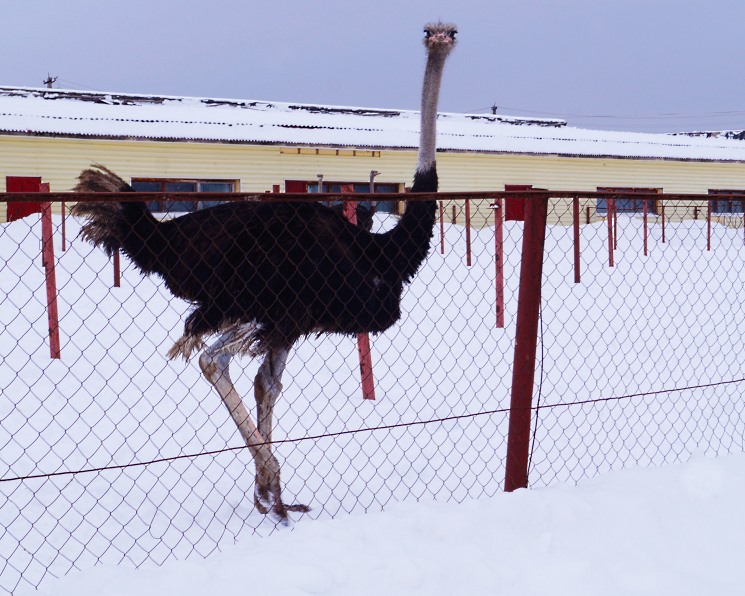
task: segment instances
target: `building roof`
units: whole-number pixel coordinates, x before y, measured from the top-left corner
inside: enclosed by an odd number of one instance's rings
[[[412,149],[418,146],[419,113],[415,111],[315,105],[260,101],[74,91],[70,90],[0,87],[0,134],[232,143],[372,149]],[[438,149],[448,151],[600,157],[712,161],[745,161],[745,142],[728,138],[590,130],[571,127],[563,120],[472,114],[440,113],[438,119]]]

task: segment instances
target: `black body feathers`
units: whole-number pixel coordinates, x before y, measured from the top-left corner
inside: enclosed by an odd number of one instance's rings
[[[173,294],[195,305],[186,322],[184,336],[197,340],[235,325],[257,324],[250,341],[252,354],[276,347],[289,347],[301,336],[313,333],[339,333],[382,332],[400,318],[400,300],[404,284],[410,281],[428,253],[435,217],[436,201],[410,201],[397,227],[383,234],[372,234],[348,222],[335,211],[316,203],[231,202],[163,221],[156,220],[143,202],[77,203],[72,213],[88,218],[82,229],[83,236],[109,253],[121,249],[144,274],[159,274]],[[131,192],[131,186],[104,167],[97,166],[82,173],[76,191]],[[416,173],[413,190],[422,192],[437,190],[435,170]]]

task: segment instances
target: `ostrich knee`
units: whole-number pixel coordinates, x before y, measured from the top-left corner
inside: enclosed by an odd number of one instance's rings
[[[267,439],[262,435],[251,418],[233,384],[229,374],[229,366],[231,358],[230,353],[207,349],[200,355],[199,363],[205,377],[216,389],[236,425],[256,464],[257,472],[266,469],[271,473],[279,469],[278,463],[271,453]]]

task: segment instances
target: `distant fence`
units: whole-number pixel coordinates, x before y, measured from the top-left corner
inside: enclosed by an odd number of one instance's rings
[[[404,293],[400,323],[370,340],[375,399],[363,399],[358,342],[347,336],[310,336],[296,345],[289,359],[275,416],[273,447],[282,465],[285,500],[308,502],[311,513],[291,515],[298,520],[380,510],[396,502],[429,499],[458,502],[524,486],[572,483],[615,469],[686,461],[693,455],[718,455],[745,451],[745,231],[740,194],[686,195],[533,191],[441,194],[429,258]],[[103,197],[49,193],[43,197],[54,209],[0,226],[2,308],[0,314],[0,591],[14,592],[99,563],[130,565],[159,564],[172,557],[205,556],[247,533],[270,534],[277,527],[253,507],[253,462],[216,392],[194,362],[168,361],[165,352],[180,335],[190,304],[172,297],[159,278],[143,278],[125,257],[118,265],[77,237],[80,221],[60,216],[59,201],[99,199]],[[243,358],[232,366],[237,388],[252,410],[252,382],[258,363]],[[276,201],[369,199],[368,195],[231,195],[231,199]],[[398,217],[383,214],[374,221],[374,232],[392,228]],[[3,201],[38,200],[38,195],[0,194]],[[425,195],[386,195],[386,200],[422,200]],[[196,200],[184,192],[169,198]]]

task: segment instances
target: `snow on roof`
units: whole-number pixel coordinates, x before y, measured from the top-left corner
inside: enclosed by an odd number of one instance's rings
[[[216,142],[372,149],[412,149],[418,146],[419,113],[415,111],[297,104],[277,102],[90,92],[68,90],[0,87],[0,134],[12,134]],[[448,151],[561,155],[574,156],[715,161],[745,161],[745,142],[725,138],[590,130],[570,127],[563,120],[468,114],[440,113],[438,120],[438,149]]]

